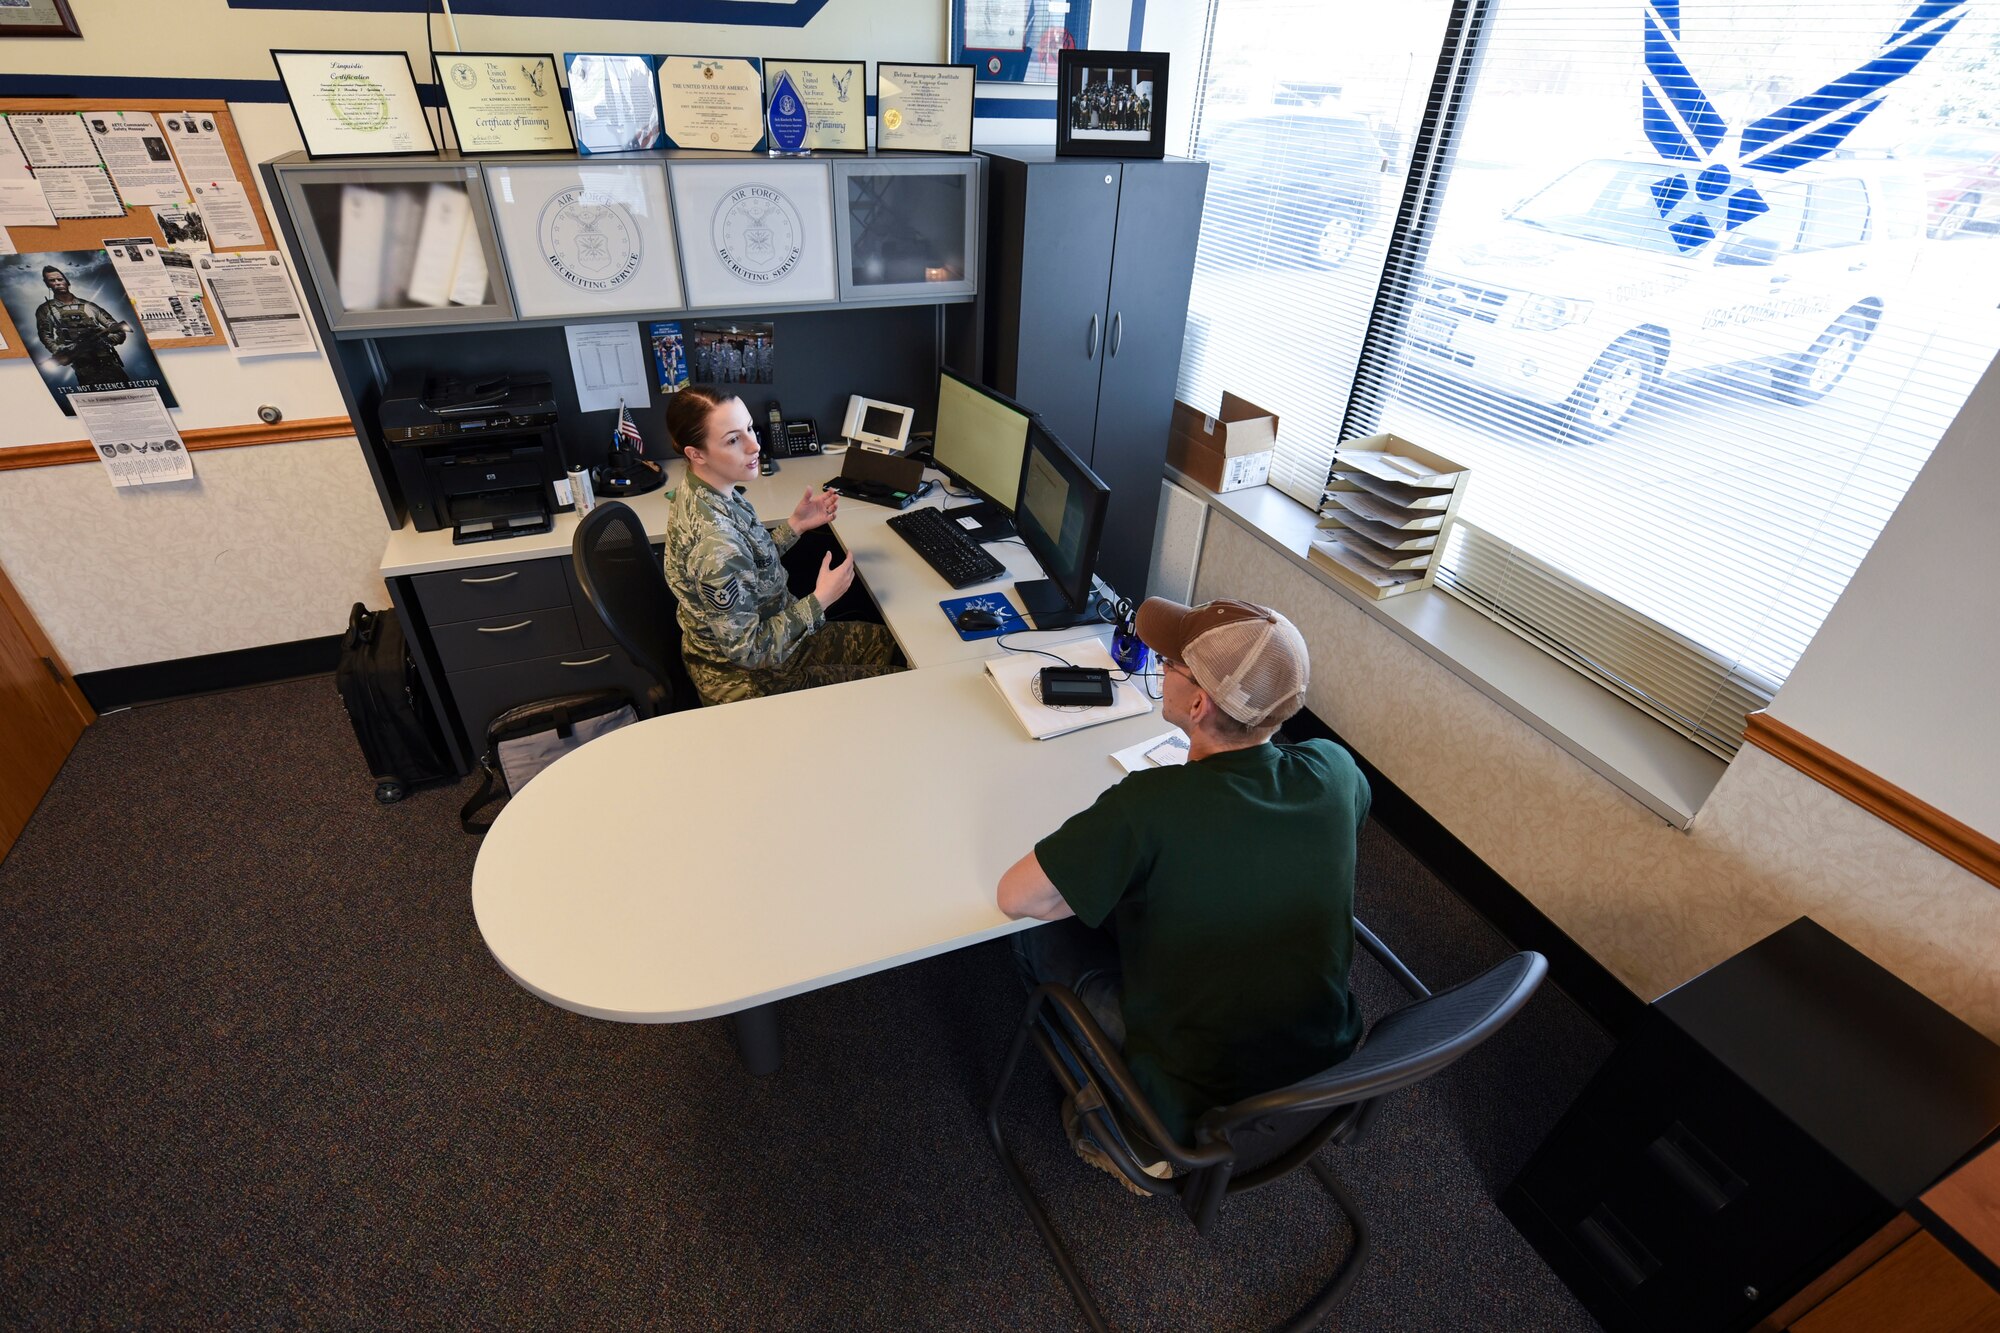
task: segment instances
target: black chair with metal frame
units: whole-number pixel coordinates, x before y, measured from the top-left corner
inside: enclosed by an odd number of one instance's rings
[[[677,600],[666,584],[660,562],[635,511],[620,501],[598,503],[579,523],[572,541],[573,563],[582,592],[619,647],[656,682],[645,705],[648,716],[695,707],[700,699],[683,663]]]
[[[1177,1143],[1133,1082],[1119,1052],[1071,990],[1049,983],[1033,990],[987,1114],[988,1135],[1073,1297],[1093,1330],[1109,1329],[1061,1238],[1003,1138],[999,1123],[1000,1107],[1031,1036],[1105,1155],[1134,1187],[1152,1194],[1175,1195],[1199,1235],[1210,1234],[1225,1196],[1271,1183],[1302,1165],[1308,1166],[1352,1226],[1353,1244],[1328,1281],[1282,1328],[1297,1331],[1318,1326],[1342,1299],[1365,1264],[1371,1241],[1359,1207],[1316,1152],[1329,1141],[1350,1142],[1369,1122],[1382,1097],[1439,1072],[1499,1030],[1524,1005],[1546,975],[1547,961],[1537,952],[1520,952],[1456,987],[1433,995],[1372,932],[1356,920],[1356,938],[1412,996],[1414,1002],[1379,1019],[1349,1059],[1305,1080],[1207,1112],[1195,1125],[1193,1148]],[[1171,1180],[1147,1175],[1125,1144],[1134,1132],[1175,1168]]]

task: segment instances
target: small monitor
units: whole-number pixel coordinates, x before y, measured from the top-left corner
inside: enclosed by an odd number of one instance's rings
[[[900,405],[851,395],[843,424],[842,435],[856,445],[882,452],[901,452],[906,445],[914,413],[912,409]]]
[[[1013,515],[1021,540],[1049,577],[1015,585],[1020,604],[1039,630],[1086,623],[1099,617],[1092,600],[1093,575],[1110,495],[1106,485],[1035,417],[1031,419],[1026,439],[1026,456]]]
[[[1018,404],[945,368],[940,376],[933,456],[934,465],[978,496],[978,504],[950,509],[950,517],[975,540],[992,541],[1013,535],[1012,510],[1019,490],[1031,414]]]

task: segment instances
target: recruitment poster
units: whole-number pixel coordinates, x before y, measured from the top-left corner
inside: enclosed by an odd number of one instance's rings
[[[166,407],[177,407],[142,326],[104,250],[0,255],[0,298],[44,381],[66,415],[76,414],[67,399],[77,392],[157,388]]]

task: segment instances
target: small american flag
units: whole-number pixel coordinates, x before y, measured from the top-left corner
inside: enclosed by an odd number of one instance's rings
[[[636,425],[629,416],[628,410],[621,404],[618,421],[614,436],[614,445],[629,445],[636,453],[643,455],[644,450],[642,437]]]

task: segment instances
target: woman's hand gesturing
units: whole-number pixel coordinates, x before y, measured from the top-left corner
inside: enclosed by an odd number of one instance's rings
[[[829,523],[836,516],[838,496],[835,492],[825,491],[815,494],[809,487],[803,497],[790,516],[789,523],[794,533],[802,533]]]

